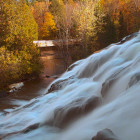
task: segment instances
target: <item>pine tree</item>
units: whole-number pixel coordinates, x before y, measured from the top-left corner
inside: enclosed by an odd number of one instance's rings
[[[22,48],[20,47],[24,45],[30,46],[28,45],[32,44],[32,41],[37,39],[38,34],[37,33],[37,25],[31,13],[30,9],[24,1],[19,2],[15,0],[9,1],[7,0],[7,1],[3,3],[3,8],[1,9],[0,15],[2,22],[0,23],[0,27],[2,31],[0,34],[1,36],[0,44],[2,44],[9,48],[14,49],[14,47],[18,48],[18,49]]]
[[[40,70],[39,55],[39,51],[33,44],[33,40],[36,40],[38,35],[37,32],[37,25],[32,15],[29,7],[24,0],[19,1],[15,0],[1,0],[0,3],[0,74],[0,80],[0,89],[3,88],[9,84],[18,81],[27,76],[30,76],[34,74],[39,74]]]
[[[114,42],[116,42],[117,38],[116,33],[116,28],[114,22],[114,21],[109,13],[105,11],[101,4],[99,3],[98,2],[96,9],[95,7],[95,11],[96,21],[94,26],[96,27],[94,29],[96,32],[93,38],[94,38],[94,41],[99,51],[100,48],[101,49]]]
[[[118,31],[118,38],[120,39],[124,37],[128,34],[127,29],[127,24],[125,22],[123,13],[120,11],[119,16],[119,21],[118,19],[119,24]]]

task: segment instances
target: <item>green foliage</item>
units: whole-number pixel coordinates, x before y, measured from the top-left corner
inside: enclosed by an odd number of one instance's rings
[[[57,30],[56,35],[59,39],[63,39],[65,40],[71,38],[77,38],[81,40],[81,46],[83,46],[84,50],[83,49],[84,52],[89,51],[93,51],[101,49],[113,42],[117,42],[119,40],[123,37],[134,32],[138,31],[140,27],[140,20],[139,16],[140,12],[140,3],[136,0],[51,0],[48,2],[48,6],[45,6],[46,2],[37,2],[35,3],[40,3],[40,5],[47,7],[47,12],[49,12],[53,15]],[[44,23],[43,24],[38,23],[40,29],[39,30],[39,34],[43,36],[47,36],[48,32],[47,28],[48,24]],[[41,10],[41,12],[36,12],[36,15],[39,13],[44,16],[46,11]],[[39,16],[41,15],[37,16],[36,21],[38,22],[41,16]],[[49,18],[46,18],[48,21],[49,22]],[[43,25],[42,30],[41,28],[42,24]],[[39,7],[38,5],[35,9]],[[44,22],[44,18],[42,18]],[[42,9],[44,8],[39,8]]]
[[[3,2],[3,7],[0,12],[0,17],[3,17],[2,22],[0,22],[0,28],[4,31],[0,32],[0,38],[1,36],[0,43],[1,45],[5,45],[8,49],[12,50],[16,48],[16,49],[20,50],[20,46],[27,45],[25,46],[29,46],[31,45],[33,40],[36,40],[38,36],[37,31],[37,25],[31,13],[29,7],[25,4],[27,3],[18,2],[15,0],[11,1],[9,1]]]
[[[39,56],[39,50],[37,50],[35,46],[32,46],[29,48],[25,46],[22,49],[22,51],[17,51],[19,50],[14,51],[10,51],[5,48],[7,47],[2,46],[0,49],[0,75],[0,89],[2,89],[6,87],[7,85],[17,81],[20,79],[21,80],[30,76],[34,75],[38,75],[40,71],[41,66],[38,58]]]
[[[97,7],[97,3],[95,1],[91,0],[81,0],[77,2],[78,4],[75,9],[74,11],[74,15],[76,23],[77,29],[76,27],[76,32],[77,38],[81,40],[81,49],[83,49],[83,57],[85,57],[87,56],[97,49],[95,46],[98,46],[95,43],[97,33],[100,29],[101,28],[97,28],[97,20],[100,20],[99,24],[101,24],[101,17],[103,17],[103,13],[101,7]],[[97,11],[98,9],[98,13]]]
[[[95,4],[93,0],[82,0],[80,1],[79,1],[78,5],[75,10],[74,13],[75,18],[77,25],[77,36],[82,39],[85,46],[87,46],[88,43],[90,38],[93,34],[94,27],[94,23],[96,19],[95,20],[94,12]]]
[[[119,40],[123,37],[134,32],[138,31],[140,27],[140,3],[136,0],[48,0],[0,0],[0,69],[0,79],[2,79],[0,83],[8,83],[12,81],[12,79],[17,80],[36,73],[39,73],[40,69],[39,56],[39,52],[37,48],[33,44],[33,40],[37,40],[39,35],[39,39],[54,39],[57,37],[64,40],[68,41],[73,38],[81,41],[80,47],[83,52],[81,55],[86,56],[98,50],[102,49],[113,42],[117,42]],[[66,47],[62,45],[62,51],[68,53],[68,44]],[[78,52],[79,47],[76,51]]]
[[[65,18],[65,6],[63,2],[63,0],[53,0],[51,1],[50,10],[53,15],[56,22],[56,25],[59,26],[57,27],[62,26],[64,18]]]
[[[127,26],[124,20],[124,14],[123,16],[122,12],[120,12],[118,18],[119,18],[118,23],[119,23],[118,30],[118,38],[122,38],[128,34],[127,31]]]
[[[113,19],[111,19],[111,17],[105,10],[104,12],[104,8],[99,4],[101,3],[98,3],[95,8],[95,14],[96,20],[94,26],[94,35],[92,36],[93,40],[93,44],[97,47],[92,49],[95,50],[93,51],[99,50],[116,41],[117,39],[116,33],[116,29]]]
[[[2,0],[0,2],[1,7],[0,8],[0,60],[0,89],[5,87],[9,84],[22,79],[26,78],[26,77],[39,74],[41,66],[39,61],[39,56],[40,54],[38,49],[33,44],[33,40],[36,40],[38,35],[37,30],[37,25],[31,13],[30,9],[27,5],[25,1],[7,0],[6,1]]]

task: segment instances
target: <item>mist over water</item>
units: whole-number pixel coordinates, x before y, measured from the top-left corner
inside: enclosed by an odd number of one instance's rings
[[[109,129],[117,140],[139,140],[140,136],[139,129],[140,131],[140,59],[140,33],[137,33],[126,38],[120,43],[110,45],[110,46],[98,53],[92,55],[85,59],[78,61],[71,65],[67,71],[59,78],[52,83],[46,90],[46,94],[38,98],[33,99],[25,105],[17,108],[9,113],[0,116],[0,136],[2,139],[19,140],[32,140],[30,139],[39,140],[91,140],[99,132],[105,129]]]

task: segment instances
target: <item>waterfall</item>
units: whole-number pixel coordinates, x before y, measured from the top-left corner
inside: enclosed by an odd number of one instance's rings
[[[103,50],[88,57],[88,58],[78,61],[71,65],[65,73],[51,84],[46,90],[46,94],[40,97],[33,99],[23,106],[17,108],[6,114],[0,115],[0,137],[5,140],[80,140],[104,140],[106,137],[106,140],[139,140],[140,134],[139,132],[140,128],[140,61],[140,33],[135,33],[135,34],[128,36],[118,43],[112,44]]]

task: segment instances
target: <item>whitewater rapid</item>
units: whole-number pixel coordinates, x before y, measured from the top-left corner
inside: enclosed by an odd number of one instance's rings
[[[101,132],[105,133],[109,138],[114,137],[110,140],[140,140],[140,134],[139,132],[140,128],[140,33],[136,33],[125,38],[120,42],[109,46],[103,50],[88,57],[88,58],[78,61],[71,65],[65,73],[51,84],[46,90],[46,94],[38,98],[32,100],[24,106],[17,108],[9,113],[0,116],[0,137],[5,140],[54,140],[93,140]],[[114,136],[108,136],[112,134]],[[104,140],[102,139],[97,139],[98,140]]]

